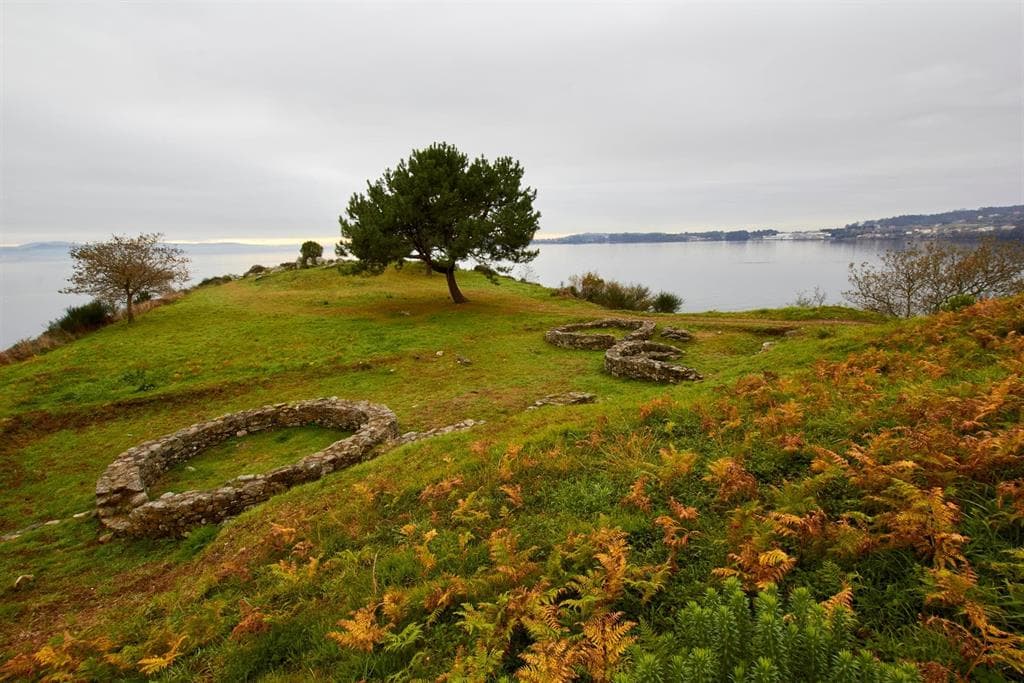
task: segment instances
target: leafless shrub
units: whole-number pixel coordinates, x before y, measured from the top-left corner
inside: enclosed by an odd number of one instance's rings
[[[923,246],[913,245],[905,249],[886,251],[879,266],[866,263],[850,264],[849,280],[852,288],[844,293],[844,297],[858,307],[896,317],[907,317],[938,312],[954,303],[1003,296],[1024,292],[1024,243],[987,240],[973,247],[939,242],[928,243]]]

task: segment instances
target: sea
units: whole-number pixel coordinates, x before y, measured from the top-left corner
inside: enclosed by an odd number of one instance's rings
[[[572,275],[592,271],[607,279],[646,285],[655,291],[669,291],[683,298],[683,312],[736,311],[785,306],[794,302],[799,294],[817,289],[825,294],[827,303],[842,303],[843,291],[848,288],[848,270],[851,263],[876,262],[886,250],[899,247],[891,241],[751,240],[740,242],[702,242],[607,244],[540,244],[538,257],[532,263],[515,266],[513,276],[553,287],[567,282]],[[85,303],[90,297],[59,293],[72,269],[67,243],[45,243],[0,249],[0,348],[6,348],[18,340],[38,335],[69,306]],[[181,245],[191,259],[192,284],[215,275],[244,273],[253,264],[272,265],[295,260],[299,247],[231,244]]]

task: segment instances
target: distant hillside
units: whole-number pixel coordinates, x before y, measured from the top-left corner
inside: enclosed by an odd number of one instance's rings
[[[983,207],[976,209],[962,209],[936,214],[913,214],[856,222],[837,229],[825,229],[833,238],[840,239],[860,238],[866,236],[881,238],[890,237],[899,237],[907,235],[975,236],[979,234],[990,233],[1020,239],[1024,238],[1024,205],[1003,207]]]
[[[852,223],[840,228],[822,228],[817,230],[786,232],[765,228],[751,230],[711,231],[676,233],[651,232],[645,233],[584,233],[555,238],[534,240],[540,244],[653,243],[715,241],[741,241],[763,239],[832,239],[836,240],[859,239],[891,239],[911,237],[929,238],[974,239],[988,234],[1003,239],[1024,240],[1024,204],[1004,207],[983,207],[976,209],[963,209],[935,214],[915,214],[868,220]]]

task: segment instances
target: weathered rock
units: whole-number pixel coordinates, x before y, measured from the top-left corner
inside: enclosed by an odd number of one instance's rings
[[[527,410],[531,410],[548,405],[570,405],[594,403],[598,397],[594,394],[585,392],[570,391],[562,393],[546,396],[534,402]]]
[[[586,334],[581,330],[615,328],[633,331],[622,337],[622,341],[648,340],[654,334],[656,323],[650,320],[622,319],[609,318],[582,323],[564,325],[548,331],[545,335],[545,340],[554,345],[563,348],[585,350],[606,350],[621,341],[611,334]]]
[[[456,362],[460,365],[469,366],[467,365],[472,365],[472,361],[468,358],[457,354],[456,358]]]
[[[17,577],[14,583],[14,588],[18,590],[26,588],[32,583],[33,583],[35,579],[34,575],[30,574],[24,574]]]
[[[367,459],[376,447],[398,435],[395,414],[383,405],[343,400],[333,397],[290,403],[282,403],[223,416],[139,445],[119,455],[99,478],[96,488],[97,513],[101,523],[110,530],[136,536],[179,536],[193,526],[222,520],[297,484],[314,480],[336,470]],[[262,475],[243,475],[214,490],[177,493],[151,501],[146,488],[169,468],[240,432],[250,433],[274,428],[300,426],[307,424],[356,431],[353,435],[299,461]]]
[[[691,341],[693,338],[693,334],[685,329],[669,327],[664,327],[660,335],[664,338],[679,341]]]
[[[605,352],[605,369],[611,374],[616,376],[657,382],[674,383],[681,381],[694,381],[703,379],[701,375],[694,369],[670,363],[666,361],[680,357],[683,353],[673,346],[647,341],[624,341],[612,347]]]
[[[408,432],[394,439],[388,443],[388,447],[395,447],[423,439],[466,430],[486,423],[482,420],[467,419],[456,423],[442,427],[436,428],[422,432]]]

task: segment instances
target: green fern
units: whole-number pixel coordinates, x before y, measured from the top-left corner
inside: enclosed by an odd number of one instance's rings
[[[412,647],[421,640],[423,633],[421,626],[417,623],[413,622],[408,625],[399,633],[388,633],[385,637],[383,648],[385,652],[393,653],[402,651]]]

